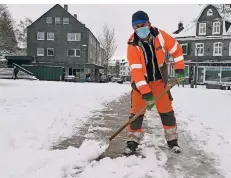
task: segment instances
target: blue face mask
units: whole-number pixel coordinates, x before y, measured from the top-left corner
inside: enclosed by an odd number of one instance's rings
[[[142,39],[146,38],[149,34],[150,32],[150,30],[148,26],[144,27],[141,27],[137,29],[136,30],[136,34]]]

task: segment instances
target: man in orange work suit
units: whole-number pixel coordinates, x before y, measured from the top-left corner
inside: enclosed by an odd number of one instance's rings
[[[183,51],[180,45],[177,41],[164,31],[152,26],[146,13],[142,11],[138,11],[132,15],[132,25],[134,32],[129,39],[128,43],[127,56],[131,72],[131,84],[132,88],[131,101],[131,118],[143,108],[147,105],[147,110],[151,110],[154,106],[154,98],[158,96],[167,86],[168,82],[168,77],[167,62],[165,58],[167,52],[174,58],[174,68],[177,80],[182,82],[184,79],[184,64]],[[180,148],[178,144],[178,138],[176,121],[172,105],[172,100],[171,93],[169,92],[156,101],[156,106],[160,116],[163,126],[166,140],[171,151],[176,153],[180,153]],[[127,146],[124,151],[124,155],[129,155],[134,154],[138,146],[142,131],[142,124],[145,112],[143,115],[139,116],[136,120],[129,125],[127,129],[128,133]]]

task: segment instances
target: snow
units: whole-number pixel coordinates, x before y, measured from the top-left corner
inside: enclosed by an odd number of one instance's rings
[[[152,177],[155,178],[165,178],[169,177],[168,173],[165,169],[164,166],[167,161],[167,159],[166,155],[157,155],[154,148],[152,147],[144,147],[140,146],[141,151],[144,156],[147,158],[143,158],[135,156],[126,157],[124,156],[112,159],[108,157],[104,158],[99,161],[94,161],[89,164],[85,167],[84,171],[77,176],[80,178],[89,178],[102,177],[109,178],[107,177],[114,178],[125,178],[123,177],[132,178]],[[147,145],[147,142],[150,145],[154,144],[153,139],[151,135],[145,134],[143,140],[141,144]]]
[[[231,159],[231,140],[230,117],[231,95],[230,90],[213,90],[207,89],[199,86],[199,88],[185,88],[179,87],[174,88],[172,94],[175,99],[173,103],[176,111],[178,120],[186,123],[184,129],[189,131],[203,149],[213,154],[216,158],[220,165],[219,168],[223,169],[227,177],[231,177]]]
[[[94,160],[103,153],[109,145],[106,139],[101,141],[92,140],[92,132],[99,130],[108,131],[106,127],[94,127],[90,126],[88,129],[88,137],[79,148],[69,147],[63,150],[51,150],[50,147],[61,140],[74,134],[86,123],[93,114],[104,108],[106,103],[114,100],[126,93],[130,93],[130,85],[126,84],[120,85],[116,83],[81,83],[55,82],[12,80],[0,80],[0,133],[1,137],[0,148],[0,177],[9,178],[35,178],[39,177],[46,178],[71,178],[75,177],[86,178],[100,177],[123,178],[123,177],[132,178],[150,177],[157,178],[166,178],[170,176],[165,167],[168,160],[167,155],[163,153],[159,153],[154,149],[158,146],[154,136],[146,133],[142,142],[146,147],[141,145],[142,151],[146,158],[134,156],[126,157],[122,156],[114,159],[107,157],[98,161]],[[173,105],[177,118],[177,122],[184,123],[184,129],[190,133],[202,149],[212,154],[219,164],[219,168],[223,170],[225,177],[231,177],[231,154],[230,150],[231,146],[231,135],[229,111],[231,104],[231,91],[209,90],[200,85],[198,88],[192,88],[186,87],[173,87],[172,94],[174,98]],[[157,114],[150,110],[148,117],[152,114]]]
[[[56,82],[51,82],[14,80],[0,80],[0,111],[1,115],[0,124],[0,130],[1,140],[0,145],[1,149],[0,156],[0,177],[21,177],[25,178],[40,177],[63,177],[62,174],[66,172],[62,167],[73,162],[83,164],[88,161],[101,155],[106,144],[95,142],[86,142],[79,148],[68,148],[67,150],[51,151],[49,149],[52,144],[72,135],[76,129],[81,128],[85,122],[87,122],[89,117],[93,115],[92,111],[103,109],[105,103],[116,99],[125,93],[130,92],[130,85],[120,85],[116,83],[104,84],[82,83]]]
[[[184,24],[184,29],[178,34],[173,34],[171,35],[175,38],[186,37],[195,37],[196,35],[196,22],[197,21],[193,20],[187,24]]]
[[[6,62],[7,60],[8,59],[0,58],[1,63],[2,62]]]
[[[124,178],[122,177],[132,178],[151,177],[155,178],[164,177],[168,177],[168,176],[167,172],[163,169],[160,168],[157,162],[156,156],[152,149],[147,149],[145,150],[148,157],[149,158],[144,159],[135,156],[131,156],[127,158],[123,157],[119,157],[115,159],[105,158],[102,160],[98,162],[95,161],[93,162],[85,168],[84,172],[82,172],[79,176],[79,177],[84,178],[107,177],[114,178]]]
[[[101,146],[98,142],[91,140],[86,140],[81,146],[80,148],[69,147],[68,149],[64,150],[56,150],[50,151],[43,149],[36,150],[31,148],[17,149],[17,150],[10,148],[3,153],[1,153],[1,160],[0,164],[1,168],[0,177],[9,178],[7,177],[34,178],[41,177],[45,178],[56,177],[54,178],[64,177],[67,175],[71,175],[72,172],[76,172],[76,168],[81,170],[84,167],[89,164],[89,162],[95,159],[105,151],[107,145]]]

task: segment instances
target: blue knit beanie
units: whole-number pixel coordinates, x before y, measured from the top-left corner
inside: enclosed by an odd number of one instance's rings
[[[135,26],[137,24],[143,24],[147,22],[148,20],[149,22],[149,18],[147,14],[148,13],[146,13],[143,11],[139,11],[135,12],[132,16],[132,26]]]

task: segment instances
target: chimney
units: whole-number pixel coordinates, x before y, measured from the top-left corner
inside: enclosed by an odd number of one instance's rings
[[[77,18],[77,14],[74,14],[74,18],[78,19]]]
[[[68,10],[68,5],[66,4],[64,4],[64,8],[67,12]]]
[[[178,25],[178,29],[181,29],[183,27],[183,23],[181,22],[179,22]]]

